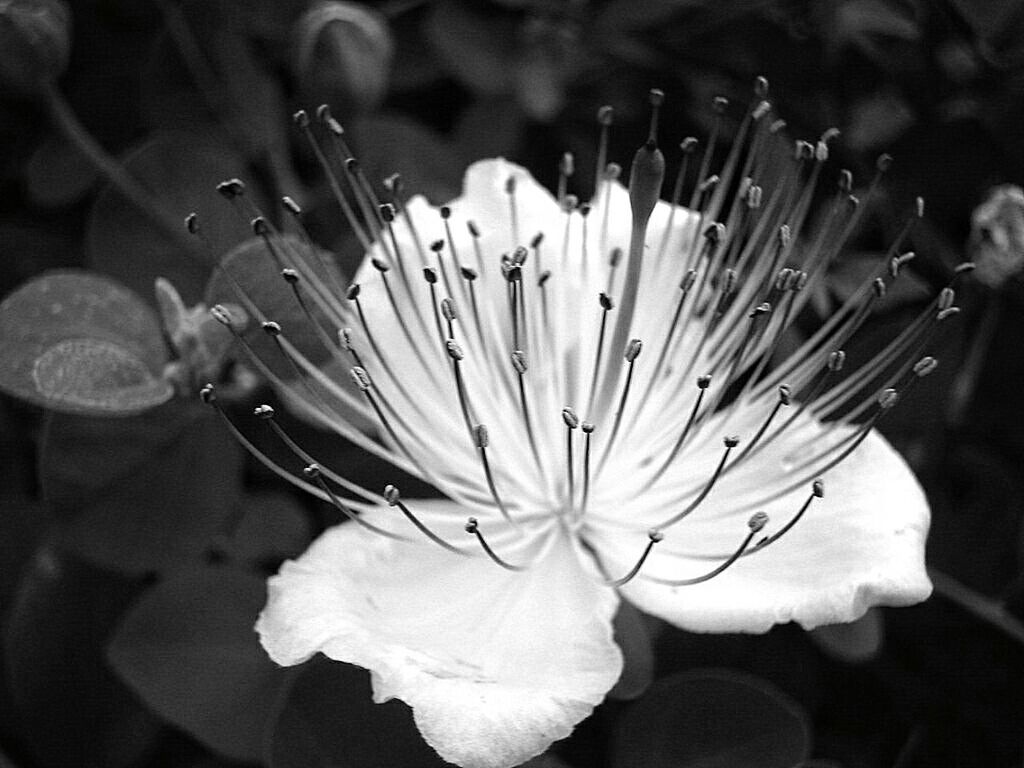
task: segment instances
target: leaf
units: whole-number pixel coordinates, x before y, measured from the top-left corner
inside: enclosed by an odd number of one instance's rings
[[[0,305],[0,357],[5,363],[0,369],[0,389],[36,404],[67,413],[122,415],[137,413],[169,400],[174,390],[161,376],[167,353],[155,314],[131,292],[104,277],[71,270],[48,273],[21,287]]]
[[[863,663],[876,657],[881,651],[884,640],[884,618],[879,608],[870,608],[865,615],[851,623],[821,626],[809,631],[809,636],[820,649],[832,658],[849,663]]]
[[[808,719],[799,705],[766,681],[749,675],[725,670],[702,669],[680,673],[656,682],[645,695],[631,705],[619,723],[613,744],[612,768],[789,768],[809,756],[810,740]]]
[[[125,573],[138,574],[175,569],[204,555],[236,505],[240,494],[242,458],[240,450],[216,415],[202,405],[177,401],[137,416],[114,421],[56,414],[46,422],[40,465],[42,490],[60,520],[63,545],[89,560]]]
[[[155,278],[164,277],[174,284],[189,306],[199,300],[215,259],[251,235],[245,217],[240,217],[216,191],[216,184],[246,172],[245,160],[214,132],[193,130],[157,132],[150,141],[124,158],[126,169],[152,197],[169,218],[182,222],[189,213],[197,211],[200,230],[209,248],[208,254],[182,230],[182,237],[174,237],[156,225],[116,189],[108,186],[99,195],[90,214],[86,236],[88,262],[91,267],[115,276],[142,296],[152,297]]]
[[[423,194],[435,203],[449,202],[459,193],[463,174],[468,162],[457,149],[439,134],[409,119],[390,116],[381,116],[357,121],[352,128],[360,161],[372,183],[378,185],[382,179],[396,172],[401,173],[403,184],[410,194]]]
[[[292,494],[275,491],[245,495],[241,502],[243,516],[225,545],[225,552],[231,559],[255,565],[272,564],[276,566],[281,560],[301,554],[311,541],[312,533],[309,517]]]
[[[98,180],[97,172],[93,164],[72,144],[61,134],[55,132],[44,139],[29,159],[25,169],[25,179],[29,196],[39,206],[54,207],[72,204],[84,196]]]
[[[437,58],[445,64],[452,75],[478,96],[496,96],[509,94],[515,87],[515,63],[517,56],[517,30],[513,19],[480,12],[479,5],[455,0],[443,0],[434,4],[424,24],[424,30]]]
[[[378,705],[372,702],[369,673],[357,667],[318,657],[306,665],[293,686],[270,738],[266,760],[271,768],[439,768],[446,765],[422,739],[405,704],[395,699]]]
[[[159,724],[111,672],[102,655],[110,628],[138,590],[137,585],[117,575],[101,571],[46,544],[38,550],[20,582],[14,601],[7,605],[3,640],[5,687],[11,694],[11,711],[4,714],[5,729],[16,721],[18,738],[35,757],[34,766],[65,766],[72,755],[74,765],[122,768],[136,764],[159,734]]]
[[[266,598],[265,582],[251,573],[226,567],[196,567],[171,576],[144,594],[121,621],[108,646],[107,657],[116,672],[156,714],[186,731],[217,752],[234,760],[256,762],[260,756],[263,737],[291,678],[290,672],[275,665],[261,648],[253,626]]]

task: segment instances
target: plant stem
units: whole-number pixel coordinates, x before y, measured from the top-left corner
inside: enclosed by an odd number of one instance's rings
[[[183,244],[190,249],[194,246],[185,236],[182,228],[135,179],[130,176],[122,164],[108,154],[82,125],[72,109],[57,89],[51,86],[45,92],[44,96],[46,105],[56,125],[98,172],[117,190],[175,242]]]
[[[933,583],[936,593],[949,600],[980,619],[999,629],[1019,643],[1024,644],[1024,624],[999,603],[984,595],[975,591],[948,575],[929,566],[928,574]]]

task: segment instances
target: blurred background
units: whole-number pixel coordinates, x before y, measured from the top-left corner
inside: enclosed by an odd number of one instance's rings
[[[791,137],[812,140],[835,126],[830,179],[847,167],[863,192],[883,152],[895,158],[805,326],[812,330],[876,264],[922,196],[927,205],[908,242],[917,256],[858,339],[866,350],[883,343],[918,314],[963,260],[978,266],[958,284],[959,315],[937,341],[940,366],[883,426],[925,484],[935,514],[928,555],[937,594],[914,609],[874,610],[854,625],[806,632],[786,625],[760,637],[691,635],[638,615],[620,616],[615,628],[632,664],[614,696],[534,768],[815,766],[837,768],[1024,765],[1024,354],[1024,192],[1024,76],[1024,5],[1016,0],[735,0],[399,0],[364,4],[300,0],[0,0],[0,297],[51,270],[82,270],[9,299],[4,306],[0,411],[0,768],[212,768],[259,764],[276,768],[413,768],[440,764],[419,739],[403,704],[372,705],[365,672],[317,660],[292,671],[273,667],[250,630],[263,599],[263,579],[336,519],[331,509],[293,492],[242,453],[215,416],[196,402],[194,384],[212,376],[222,383],[226,407],[243,415],[273,394],[240,365],[200,304],[217,295],[208,284],[215,259],[244,251],[250,232],[214,189],[225,178],[240,177],[276,220],[281,194],[301,205],[310,234],[350,274],[362,254],[292,113],[327,103],[373,184],[401,171],[404,188],[439,203],[458,195],[463,170],[474,159],[502,155],[522,164],[551,189],[564,151],[576,158],[569,190],[585,201],[592,193],[600,106],[615,108],[609,158],[625,165],[646,134],[648,88],[666,91],[660,134],[673,174],[685,136],[704,138],[717,126],[712,99],[726,96],[718,154],[723,156],[762,75]],[[102,388],[84,394],[76,413],[51,413],[46,394],[25,388],[21,366],[46,334],[45,291],[81,298],[75,321],[97,338],[80,359],[101,363],[131,348],[131,372],[149,386],[134,402]],[[289,429],[372,485],[382,482],[379,464],[296,420]],[[202,241],[188,236],[180,222],[198,211]]]

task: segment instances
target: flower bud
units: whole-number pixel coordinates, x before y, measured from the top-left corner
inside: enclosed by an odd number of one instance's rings
[[[21,91],[32,92],[50,84],[63,73],[67,65],[71,46],[70,32],[71,14],[66,4],[60,0],[0,0],[0,83]]]
[[[358,3],[325,1],[314,3],[298,20],[295,27],[293,64],[295,73],[308,100],[326,100],[340,116],[346,117],[372,110],[383,100],[387,90],[394,45],[385,20],[371,8]]]
[[[998,288],[1024,268],[1024,190],[1014,185],[1003,185],[993,189],[986,200],[973,212],[969,248],[970,256],[976,266],[974,273],[979,281],[992,288]]]

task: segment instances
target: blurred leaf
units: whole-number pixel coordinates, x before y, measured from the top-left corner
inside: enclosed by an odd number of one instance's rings
[[[26,284],[0,304],[0,357],[5,361],[0,370],[0,389],[39,405],[68,413],[121,415],[137,413],[167,401],[174,394],[171,385],[161,378],[166,349],[155,314],[136,296],[111,280],[82,271],[50,272]]]
[[[619,723],[613,745],[612,768],[789,768],[809,755],[810,743],[809,722],[799,705],[766,681],[749,675],[723,670],[692,670],[657,681],[646,694],[631,705]]]
[[[162,131],[124,159],[127,170],[153,197],[166,212],[181,221],[191,212],[198,212],[201,232],[215,259],[252,234],[247,224],[216,191],[217,183],[245,173],[246,161],[222,139],[207,131]],[[155,278],[162,276],[171,281],[190,305],[199,300],[213,264],[196,242],[190,249],[184,233],[180,241],[154,227],[135,205],[110,186],[99,194],[90,216],[86,237],[89,264],[98,270],[114,275],[142,296],[152,297]]]
[[[820,649],[837,660],[849,663],[863,663],[876,657],[881,651],[884,641],[884,616],[878,608],[871,608],[861,618],[851,623],[821,626],[809,631],[809,636]]]
[[[596,22],[599,29],[619,35],[663,25],[680,12],[687,9],[698,9],[709,5],[708,0],[613,0],[603,5]]]
[[[613,625],[615,641],[623,653],[624,665],[623,672],[613,688],[607,694],[609,698],[624,700],[636,699],[645,692],[653,680],[654,660],[652,641],[642,613],[628,602],[622,601],[614,618]]]
[[[357,667],[317,657],[304,666],[291,691],[270,738],[266,760],[271,768],[440,768],[447,765],[422,739],[414,724],[411,712],[405,704],[395,699],[378,705],[372,702],[369,673]]]
[[[43,494],[61,519],[62,543],[86,559],[123,572],[134,574],[171,570],[203,556],[237,503],[240,494],[242,453],[216,415],[198,403],[176,401],[134,417],[112,421],[54,414],[46,424],[40,466]]]
[[[292,66],[306,103],[328,103],[336,116],[344,120],[377,107],[387,94],[394,44],[386,18],[377,11],[363,4],[338,0],[320,1],[310,7],[297,23],[293,35]]]
[[[50,522],[47,511],[43,505],[19,496],[5,494],[0,496],[0,519],[2,523],[4,546],[0,548],[0,609],[5,609],[11,605],[21,574],[42,538]]]
[[[463,110],[454,131],[453,142],[463,157],[470,161],[485,158],[513,155],[525,128],[526,118],[522,110],[514,100],[506,98],[478,100]]]
[[[352,129],[360,161],[371,182],[379,187],[381,180],[394,173],[400,173],[406,190],[411,194],[423,194],[433,202],[449,202],[460,192],[463,173],[469,160],[462,155],[459,148],[448,142],[439,134],[409,119],[391,116],[362,119],[354,124]]]
[[[253,626],[267,596],[263,580],[250,573],[225,567],[199,567],[172,575],[144,594],[122,620],[108,646],[108,657],[115,671],[155,713],[191,734],[215,751],[236,761],[258,761],[263,739],[292,675],[274,664],[261,648]]]
[[[29,159],[25,169],[25,179],[29,196],[38,206],[55,207],[74,203],[86,194],[98,178],[94,165],[70,142],[61,133],[53,133],[46,137]]]
[[[276,564],[284,559],[299,555],[311,541],[312,533],[309,517],[293,495],[279,491],[250,494],[244,496],[240,502],[243,516],[230,537],[225,542],[225,554],[234,560],[255,565]]]
[[[452,75],[478,96],[493,96],[511,93],[515,86],[515,64],[517,57],[517,28],[510,18],[500,18],[482,11],[480,5],[456,0],[442,0],[433,4],[424,26],[424,31],[438,58],[445,64]]]
[[[12,291],[20,284],[46,270],[68,267],[81,261],[78,244],[52,226],[27,221],[23,223],[10,219],[0,223],[0,241],[3,245],[3,269],[0,274],[0,296]]]
[[[849,121],[844,132],[846,143],[854,150],[864,152],[889,146],[896,142],[907,130],[915,124],[917,117],[906,99],[892,91],[883,91],[869,96],[851,105]]]
[[[15,600],[7,609],[4,633],[5,672],[20,737],[42,767],[65,768],[71,759],[74,765],[124,768],[135,763],[150,746],[160,726],[112,674],[103,659],[103,648],[113,623],[138,590],[138,586],[121,577],[96,569],[45,545],[39,549],[21,581]],[[5,731],[10,716],[5,712]]]

